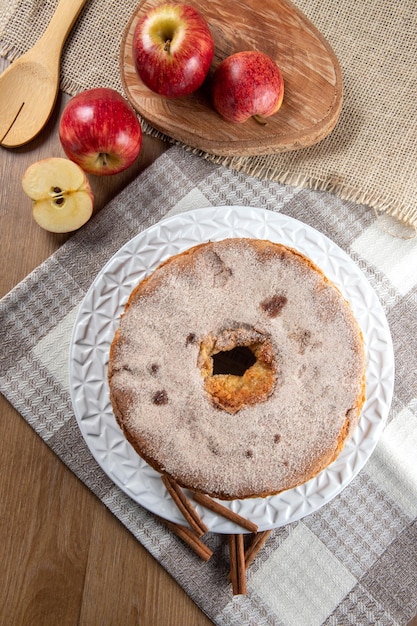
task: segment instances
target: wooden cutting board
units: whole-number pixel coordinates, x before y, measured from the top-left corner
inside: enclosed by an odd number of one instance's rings
[[[207,81],[197,92],[181,99],[168,99],[155,94],[144,85],[136,73],[132,53],[133,32],[141,16],[163,0],[144,0],[137,7],[128,24],[122,41],[120,62],[122,82],[128,99],[143,119],[160,132],[187,145],[215,155],[226,156],[245,156],[277,153],[298,149],[315,144],[328,135],[336,124],[342,106],[342,78],[338,61],[327,41],[303,14],[288,0],[189,0],[191,4],[205,17],[211,29],[215,45],[215,55]],[[253,49],[262,51],[275,59],[282,71],[285,87],[283,106],[270,118],[265,126],[251,119],[241,125],[224,121],[213,108],[210,97],[210,76],[220,61],[234,52]]]

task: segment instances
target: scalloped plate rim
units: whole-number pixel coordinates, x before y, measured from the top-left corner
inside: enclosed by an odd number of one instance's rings
[[[169,250],[175,244],[177,253],[203,241],[225,238],[223,228],[229,237],[252,237],[269,239],[296,248],[316,262],[349,300],[360,325],[367,316],[367,305],[356,292],[352,297],[352,284],[342,284],[330,266],[325,268],[327,258],[334,258],[347,267],[349,278],[355,277],[372,305],[372,316],[379,324],[379,331],[384,343],[383,359],[378,360],[379,352],[375,346],[369,345],[367,328],[363,328],[368,359],[367,378],[367,398],[358,427],[337,459],[317,476],[304,484],[274,496],[221,502],[226,506],[257,523],[260,530],[275,528],[300,519],[314,512],[337,496],[353,479],[364,466],[373,452],[387,420],[393,392],[394,378],[394,353],[388,322],[376,294],[363,273],[348,255],[329,238],[312,227],[290,216],[266,209],[232,205],[201,208],[164,218],[127,241],[107,262],[96,276],[80,305],[71,337],[69,371],[70,396],[80,431],[94,458],[110,479],[135,501],[157,515],[178,523],[185,523],[156,473],[139,457],[124,437],[111,410],[107,384],[107,361],[110,344],[124,301],[137,281],[136,273],[130,273],[131,285],[124,285],[125,295],[120,297],[121,288],[113,285],[109,288],[117,292],[117,313],[107,314],[106,305],[94,311],[91,305],[101,285],[107,288],[113,271],[120,272],[120,268],[112,269],[113,264],[124,268],[133,255],[143,255],[147,245],[152,251],[153,265],[148,266],[146,259],[138,274],[146,275],[173,253],[161,254],[164,246]],[[197,505],[197,509],[211,531],[220,533],[243,532],[240,527]],[[91,383],[83,378],[83,368],[95,367],[92,358],[100,360],[99,371],[103,378],[97,406],[91,407]],[[86,350],[85,338],[91,330],[91,324],[99,324],[93,328],[95,337],[103,333],[97,345]],[[251,235],[254,225],[270,236]],[[137,464],[125,479],[123,472],[132,462]],[[111,435],[116,438],[109,447],[105,440]],[[355,458],[352,469],[348,467],[347,460]],[[97,415],[88,415],[91,408],[97,409]],[[379,393],[380,388],[384,391],[384,400]],[[296,244],[290,239],[298,236]],[[100,425],[105,418],[109,423]],[[136,492],[139,484],[143,491]],[[209,232],[209,223],[214,230]]]

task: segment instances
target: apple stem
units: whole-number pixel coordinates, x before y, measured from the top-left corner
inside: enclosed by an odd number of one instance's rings
[[[253,117],[257,123],[261,124],[262,125],[267,125],[267,122],[264,117],[263,117],[259,115],[254,115]]]
[[[108,161],[107,157],[108,157],[107,153],[99,153],[99,157],[98,157],[104,167],[107,167],[108,163]]]
[[[164,46],[164,50],[165,52],[170,53],[171,39],[167,39]]]

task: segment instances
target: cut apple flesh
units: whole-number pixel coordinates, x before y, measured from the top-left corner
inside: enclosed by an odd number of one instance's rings
[[[92,214],[94,198],[88,180],[83,170],[76,164],[68,159],[60,158],[52,158],[39,161],[31,165],[26,171],[22,180],[23,191],[33,200],[33,216],[36,222],[43,228],[51,232],[60,233],[70,232],[79,228],[88,221]]]
[[[91,216],[93,205],[90,195],[85,191],[78,190],[74,191],[66,191],[57,196],[38,200],[34,202],[33,209],[33,216],[36,222],[43,228],[51,232],[60,233],[70,232],[79,228],[87,222]]]

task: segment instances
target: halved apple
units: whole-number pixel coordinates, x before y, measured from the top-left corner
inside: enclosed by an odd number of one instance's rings
[[[26,171],[22,179],[22,186],[25,193],[33,200],[33,216],[35,220],[42,228],[55,233],[66,233],[76,230],[86,223],[92,215],[94,199],[89,182],[83,170],[75,163],[65,158],[51,157],[33,163]]]

